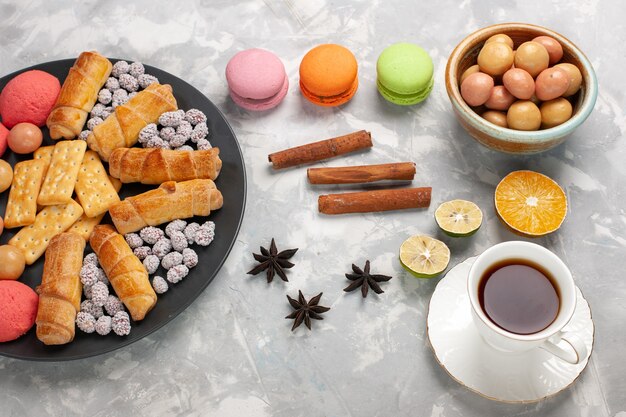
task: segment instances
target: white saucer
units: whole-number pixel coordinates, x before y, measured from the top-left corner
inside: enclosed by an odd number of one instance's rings
[[[498,401],[518,403],[535,402],[556,394],[570,386],[580,374],[586,366],[593,347],[594,326],[589,305],[577,287],[577,305],[573,317],[563,331],[574,331],[587,346],[588,356],[579,365],[572,365],[539,348],[524,352],[511,354],[500,352],[485,343],[473,324],[470,305],[466,287],[469,270],[476,258],[472,257],[456,266],[438,283],[430,301],[427,323],[427,329],[429,340],[437,360],[453,379],[469,389],[487,398]]]

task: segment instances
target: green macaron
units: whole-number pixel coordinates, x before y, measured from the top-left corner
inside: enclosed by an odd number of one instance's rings
[[[377,86],[380,93],[386,100],[399,105],[412,105],[420,102],[427,98],[433,88],[434,80],[434,68],[432,60],[427,52],[419,46],[411,43],[396,43],[386,48],[380,55],[377,62]]]

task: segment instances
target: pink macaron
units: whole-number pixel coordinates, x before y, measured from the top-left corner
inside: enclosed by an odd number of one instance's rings
[[[254,48],[242,51],[233,56],[226,67],[226,75],[231,99],[239,106],[250,111],[262,111],[276,107],[286,96],[289,86],[289,81],[283,63],[276,55],[266,50]]]

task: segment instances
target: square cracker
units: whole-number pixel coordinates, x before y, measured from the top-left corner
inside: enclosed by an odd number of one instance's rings
[[[93,217],[88,217],[84,214],[66,231],[77,234],[84,238],[88,242],[91,235],[95,226],[99,225],[103,218],[105,214],[103,214]]]
[[[94,217],[107,212],[110,206],[120,201],[118,194],[108,177],[107,173],[97,153],[90,150],[85,153],[78,175],[75,189],[78,199],[84,210],[84,214],[88,217]]]
[[[48,206],[38,213],[33,224],[23,228],[14,236],[9,240],[9,244],[19,249],[24,255],[27,264],[31,265],[44,253],[51,239],[58,234],[65,232],[83,213],[82,206],[73,200],[70,200],[70,203],[66,204]]]
[[[27,160],[16,164],[14,170],[14,176],[8,200],[4,221],[5,227],[12,228],[34,224],[37,211],[37,197],[39,193],[44,174],[45,162],[41,160]]]
[[[43,176],[40,181],[43,183],[47,173],[49,167],[54,149],[54,144],[49,146],[44,146],[37,149],[33,154],[33,159],[37,160],[41,160],[45,162],[45,165],[43,171]],[[41,211],[44,206],[37,204],[37,212]]]
[[[52,205],[70,203],[82,161],[86,150],[86,142],[81,140],[59,141],[55,146],[46,176],[36,203],[43,205]]]
[[[49,167],[52,157],[54,150],[54,144],[49,146],[44,146],[39,148],[35,151],[33,155],[33,159],[37,160],[41,160],[45,162],[45,166],[43,172],[44,178],[42,178],[42,182],[45,177]]]
[[[89,217],[84,214],[68,229],[68,232],[72,232],[77,234],[83,237],[87,241],[88,241],[93,231],[94,227],[100,223],[105,214],[104,213],[94,217]],[[117,193],[121,189],[122,183],[118,179],[108,176]]]
[[[119,192],[122,186],[122,182],[120,180],[109,175],[107,175],[107,176],[114,188],[116,192]]]

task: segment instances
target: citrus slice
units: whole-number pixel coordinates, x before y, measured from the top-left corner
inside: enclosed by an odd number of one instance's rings
[[[479,207],[474,203],[469,201],[457,199],[442,203],[435,212],[435,219],[439,227],[447,234],[454,237],[460,237],[469,236],[475,233],[481,227],[483,215]]]
[[[450,256],[450,250],[443,242],[425,235],[416,235],[410,237],[404,241],[400,248],[400,259],[402,266],[418,278],[432,278],[442,273],[446,268],[449,262]]]
[[[497,214],[504,223],[516,232],[532,237],[542,236],[555,231],[560,227],[566,215],[567,209],[567,201],[565,193],[557,183],[547,176],[536,172],[524,170],[512,172],[502,179],[495,191],[495,206]]]

